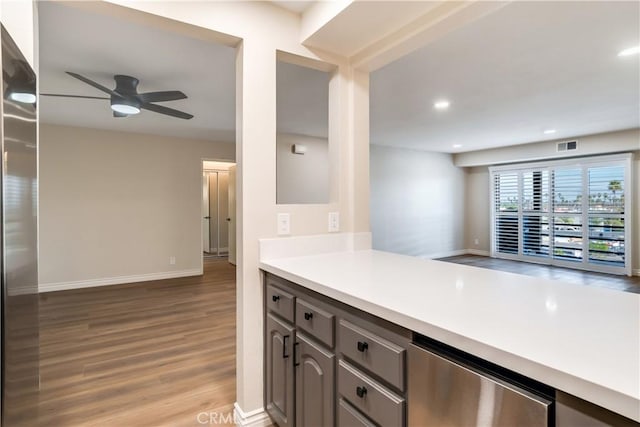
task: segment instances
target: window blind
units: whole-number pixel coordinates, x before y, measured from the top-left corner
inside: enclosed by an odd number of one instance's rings
[[[550,235],[549,230],[550,221],[549,210],[549,188],[550,183],[548,170],[522,171],[522,206],[523,214],[522,221],[523,225],[522,232],[523,255],[541,257],[549,257],[549,251]]]
[[[588,169],[589,183],[588,187],[589,231],[589,261],[595,263],[623,266],[625,262],[625,197],[624,166],[606,166],[604,167],[593,167]]]
[[[518,220],[519,204],[519,177],[517,172],[497,173],[494,179],[494,199],[496,216],[495,217],[496,243],[497,251],[504,254],[518,254],[519,229]]]

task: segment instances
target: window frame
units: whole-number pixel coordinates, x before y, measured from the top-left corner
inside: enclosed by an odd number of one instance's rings
[[[633,180],[633,153],[623,153],[621,154],[566,158],[532,162],[507,164],[489,167],[490,201],[490,256],[494,258],[508,259],[606,273],[632,275],[633,249],[637,243],[633,239],[633,229],[634,225],[633,206],[634,193]],[[582,168],[582,206],[581,213],[574,215],[582,217],[582,261],[567,261],[554,258],[550,246],[550,254],[546,256],[527,255],[523,253],[523,192],[523,172],[547,170],[549,175],[549,199],[550,245],[553,241],[555,224],[553,184],[555,169],[572,168]],[[589,218],[594,215],[589,214],[589,186],[588,173],[590,167],[624,166],[624,229],[625,257],[624,266],[614,266],[590,262],[589,249]],[[514,212],[518,217],[518,249],[517,254],[507,254],[498,252],[496,245],[496,191],[495,178],[496,174],[514,172],[518,174],[518,212]]]

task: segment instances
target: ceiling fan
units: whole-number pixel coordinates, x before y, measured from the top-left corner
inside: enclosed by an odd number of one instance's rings
[[[178,110],[155,104],[155,102],[161,102],[185,99],[188,97],[181,91],[165,91],[141,93],[136,92],[139,81],[137,78],[124,75],[114,75],[116,87],[112,90],[96,82],[76,73],[66,71],[67,74],[110,95],[110,97],[104,97],[72,95],[41,93],[41,95],[46,96],[109,100],[114,117],[126,117],[137,114],[143,109],[170,116],[183,119],[190,119],[195,116]]]

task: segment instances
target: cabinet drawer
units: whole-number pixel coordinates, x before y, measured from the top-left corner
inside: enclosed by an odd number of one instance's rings
[[[405,386],[405,377],[404,373],[405,361],[405,349],[369,331],[363,329],[344,320],[340,320],[338,334],[338,350],[354,362],[370,371],[399,389],[404,392]]]
[[[338,402],[338,427],[375,427],[375,425],[371,422],[355,408],[349,404],[346,400],[340,398],[340,402]]]
[[[331,348],[334,346],[334,320],[335,316],[325,311],[318,308],[304,300],[296,298],[296,325]]]
[[[397,395],[353,367],[343,360],[339,360],[338,385],[339,393],[349,402],[377,424],[383,426],[404,426],[405,403],[405,399]]]
[[[295,297],[292,295],[270,284],[269,283],[270,279],[267,279],[266,296],[266,305],[268,310],[278,315],[292,323],[294,322]]]
[[[347,402],[343,399],[339,399],[338,422],[338,427],[376,427],[368,420]]]

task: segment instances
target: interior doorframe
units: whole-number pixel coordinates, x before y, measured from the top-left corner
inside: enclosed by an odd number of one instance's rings
[[[201,252],[200,261],[200,270],[204,273],[204,243],[202,238],[204,231],[204,212],[202,200],[202,196],[201,195],[200,206],[200,254]],[[214,169],[209,169],[205,168],[205,162],[209,161],[212,162],[218,162],[228,164],[229,166],[234,165],[238,165],[236,161],[227,159],[211,158],[201,158],[200,163],[200,183],[202,186],[202,179],[206,171],[214,171]],[[219,239],[219,229],[218,231],[218,241]],[[236,206],[237,204],[237,197],[236,199]],[[220,171],[225,171],[221,169]],[[219,205],[219,200],[217,202]],[[228,173],[228,169],[226,170]],[[219,188],[219,181],[218,186]],[[237,239],[237,233],[236,236]],[[219,253],[219,247],[218,250]]]

